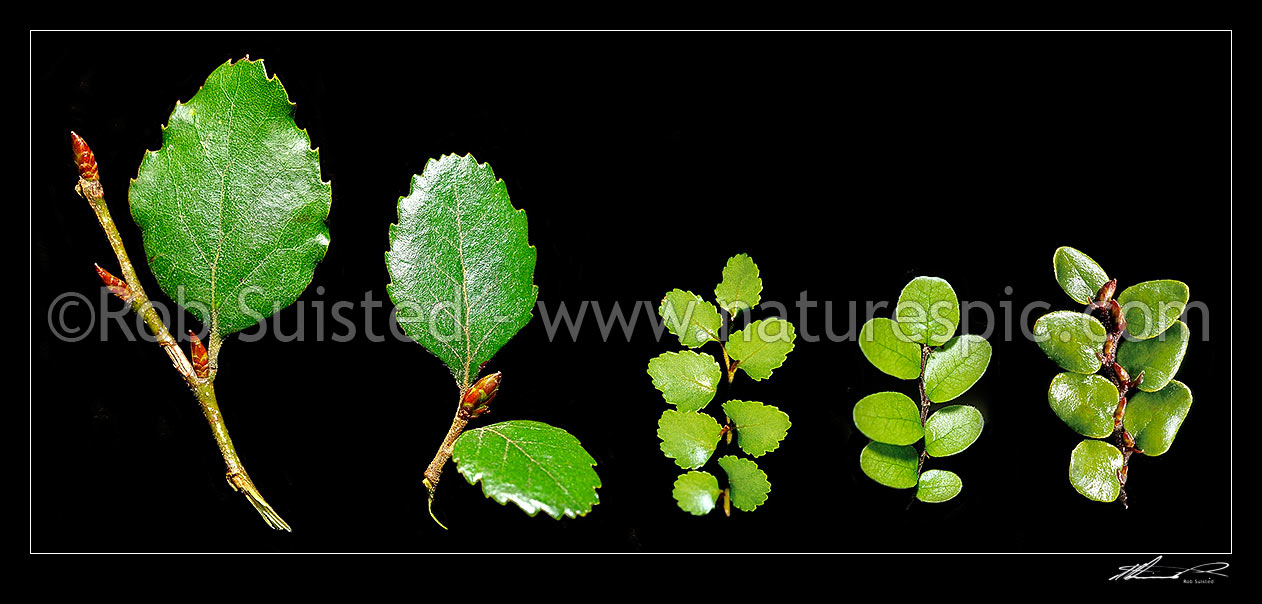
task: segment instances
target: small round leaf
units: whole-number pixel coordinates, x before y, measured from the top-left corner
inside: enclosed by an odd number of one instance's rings
[[[912,399],[899,392],[879,392],[864,397],[854,407],[853,416],[856,427],[867,437],[878,442],[895,445],[910,445],[920,440],[924,434],[920,419],[919,407]]]
[[[738,362],[737,367],[742,370],[754,380],[762,380],[770,377],[774,369],[778,368],[785,362],[787,355],[794,348],[795,332],[794,326],[789,322],[777,317],[753,322],[744,329],[731,334],[726,345],[727,353]]]
[[[1174,325],[1158,337],[1146,340],[1121,342],[1118,348],[1117,360],[1133,377],[1142,371],[1145,377],[1138,387],[1140,391],[1153,392],[1163,389],[1178,371],[1185,354],[1190,337],[1190,331],[1182,321],[1175,321]]]
[[[926,362],[924,378],[926,393],[930,401],[937,403],[945,402],[955,399],[970,389],[980,378],[988,367],[992,351],[991,345],[982,337],[974,335],[962,335],[951,339],[941,347],[932,351]]]
[[[885,318],[875,318],[865,323],[860,334],[859,345],[865,357],[879,370],[900,379],[917,379],[921,372],[921,346],[904,335],[893,320]]]
[[[1086,498],[1102,502],[1112,502],[1118,497],[1121,485],[1117,475],[1123,464],[1123,456],[1117,448],[1103,441],[1097,440],[1084,440],[1077,445],[1071,455],[1069,470],[1069,478],[1075,489]]]
[[[710,341],[717,341],[722,327],[722,319],[714,305],[691,292],[676,289],[667,293],[661,302],[658,311],[668,331],[678,337],[682,345],[691,348],[696,348]]]
[[[1161,455],[1169,449],[1192,404],[1192,394],[1187,386],[1176,380],[1171,380],[1164,388],[1155,392],[1139,392],[1131,397],[1125,411],[1124,426],[1134,439],[1138,448],[1142,449],[1145,455],[1154,456]]]
[[[649,361],[648,372],[653,379],[654,386],[661,391],[666,402],[675,405],[681,411],[698,411],[708,405],[715,395],[721,376],[721,369],[713,356],[689,351],[676,352],[667,352]]]
[[[752,401],[731,400],[723,404],[724,412],[734,425],[738,446],[749,455],[757,457],[775,450],[786,436],[791,424],[788,415],[774,406]]]
[[[1071,311],[1056,311],[1043,316],[1036,321],[1033,332],[1036,341],[1045,354],[1065,370],[1082,374],[1094,374],[1101,368],[1101,361],[1096,353],[1101,351],[1106,338],[1106,330],[1098,320],[1083,313]]]
[[[727,311],[730,316],[734,316],[743,310],[751,309],[759,304],[762,285],[758,267],[748,255],[742,253],[732,257],[727,262],[722,272],[722,280],[715,288],[716,299],[720,308]]]
[[[952,287],[944,279],[932,277],[917,277],[907,284],[900,294],[895,311],[895,319],[901,331],[914,342],[934,346],[940,346],[949,340],[957,329],[960,318],[960,311],[958,299]]]
[[[719,458],[718,463],[727,475],[732,505],[743,511],[752,511],[765,502],[771,489],[766,473],[759,468],[756,463],[750,460],[729,455]]]
[[[693,469],[704,465],[713,453],[720,438],[720,426],[714,418],[706,414],[666,410],[659,420],[657,435],[661,441],[661,449],[668,458],[674,459],[679,467],[686,469]]]
[[[952,405],[943,408],[929,416],[925,424],[925,451],[932,457],[943,457],[960,453],[971,445],[981,433],[984,421],[980,411],[973,407],[965,405]]]
[[[958,475],[949,471],[932,469],[925,471],[920,477],[916,498],[923,502],[932,503],[945,502],[955,497],[962,489],[962,481]]]
[[[1128,335],[1136,339],[1143,340],[1158,336],[1174,324],[1183,311],[1189,299],[1189,288],[1185,283],[1173,280],[1155,280],[1140,283],[1127,288],[1117,298],[1126,319]]]
[[[873,480],[885,486],[902,489],[915,487],[918,482],[918,453],[913,446],[899,446],[876,442],[870,442],[862,451],[860,457],[860,465],[863,472]]]
[[[1049,404],[1058,417],[1081,435],[1094,438],[1105,438],[1113,432],[1113,415],[1119,402],[1119,392],[1111,381],[1099,375],[1086,375],[1071,373],[1059,373],[1052,381],[1048,394]]]
[[[1071,247],[1065,246],[1056,250],[1054,257],[1054,270],[1057,281],[1065,292],[1075,301],[1084,305],[1090,302],[1109,279],[1106,273],[1095,261],[1085,254]]]
[[[676,480],[672,494],[681,509],[697,516],[703,516],[712,511],[721,492],[716,477],[705,471],[691,471],[682,475]]]

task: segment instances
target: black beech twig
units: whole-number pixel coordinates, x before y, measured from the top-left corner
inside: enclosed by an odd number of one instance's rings
[[[1124,426],[1124,417],[1129,391],[1142,382],[1144,376],[1142,371],[1132,379],[1127,372],[1116,360],[1118,351],[1123,343],[1126,330],[1126,322],[1119,304],[1113,297],[1118,281],[1114,279],[1106,283],[1099,291],[1095,300],[1088,304],[1085,312],[1091,315],[1096,315],[1106,327],[1106,336],[1103,351],[1096,353],[1101,361],[1101,368],[1098,373],[1110,380],[1118,390],[1118,400],[1114,414],[1114,430],[1112,436],[1113,443],[1123,455],[1123,464],[1116,474],[1120,484],[1119,497],[1124,509],[1128,509],[1126,486],[1130,458],[1133,453],[1143,451],[1135,447],[1135,442]]]
[[[94,155],[83,139],[71,131],[72,147],[80,176],[75,191],[87,201],[94,212],[118,260],[123,276],[121,281],[97,265],[97,270],[108,289],[130,304],[131,308],[142,317],[174,367],[196,397],[208,422],[227,469],[226,480],[233,489],[242,493],[270,527],[278,530],[291,531],[290,527],[264,499],[247,474],[234,447],[219,409],[213,385],[217,355],[221,342],[218,336],[212,332],[210,338],[210,353],[192,336],[195,365],[185,355],[148,298],[130,260],[105,201]]]

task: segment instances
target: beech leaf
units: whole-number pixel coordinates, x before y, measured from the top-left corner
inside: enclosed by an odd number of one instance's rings
[[[659,420],[657,435],[661,442],[660,448],[667,457],[675,460],[678,466],[685,469],[698,468],[705,464],[713,453],[720,439],[720,426],[714,418],[706,414],[673,410],[666,410]]]
[[[960,477],[951,471],[932,469],[924,472],[920,477],[916,497],[921,501],[929,503],[938,503],[947,501],[955,497],[962,489],[962,481]]]
[[[877,442],[871,442],[861,451],[860,466],[863,472],[875,481],[885,486],[902,489],[915,487],[918,482],[918,460],[919,454],[914,446],[900,446]]]
[[[1190,331],[1182,321],[1177,321],[1161,335],[1152,339],[1136,341],[1124,341],[1118,346],[1117,360],[1133,378],[1142,370],[1144,378],[1137,388],[1142,391],[1153,392],[1163,389],[1171,380],[1177,372],[1185,355],[1190,337]]]
[[[1085,375],[1073,373],[1060,373],[1054,377],[1048,392],[1048,400],[1051,407],[1059,418],[1081,435],[1093,438],[1103,438],[1109,436],[1114,431],[1114,420],[1113,416],[1119,401],[1119,394],[1117,388],[1112,382],[1100,375]]]
[[[719,365],[712,356],[689,351],[663,353],[651,360],[648,366],[648,373],[653,379],[654,386],[661,391],[666,402],[675,405],[680,411],[699,411],[709,404],[715,395],[722,371]]]
[[[307,132],[295,126],[294,107],[278,78],[267,76],[262,60],[227,61],[211,73],[202,87],[187,103],[177,103],[162,133],[163,145],[159,150],[146,152],[128,194],[133,218],[141,231],[148,264],[162,290],[210,327],[212,340],[247,328],[294,302],[310,282],[329,245],[329,232],[324,222],[331,207],[331,185],[321,180],[319,151],[313,150]]]
[[[788,415],[776,407],[753,401],[731,400],[723,404],[724,412],[734,425],[738,446],[752,457],[758,457],[775,450],[786,436],[791,424]]]
[[[901,379],[917,379],[921,373],[921,347],[902,332],[893,320],[885,318],[874,318],[865,323],[861,330],[859,342],[862,353],[875,367],[885,373]]]
[[[1089,499],[1102,502],[1113,502],[1118,496],[1122,487],[1116,473],[1123,465],[1123,454],[1114,446],[1103,441],[1087,439],[1081,442],[1072,450],[1069,471],[1070,482],[1078,492]]]
[[[659,305],[659,314],[663,319],[667,330],[678,337],[682,345],[691,348],[696,348],[710,341],[718,341],[722,325],[722,319],[714,305],[704,300],[692,292],[676,289],[667,293]]]
[[[945,279],[921,276],[914,279],[906,285],[900,294],[896,308],[894,318],[903,334],[914,342],[931,346],[940,346],[949,340],[957,330],[960,319],[960,309],[958,299],[952,287]]]
[[[926,362],[924,377],[926,393],[930,401],[937,403],[953,400],[968,391],[981,377],[987,369],[992,353],[991,345],[984,338],[974,335],[961,335],[952,339],[931,352]]]
[[[390,226],[386,263],[391,280],[386,289],[396,307],[396,319],[405,334],[442,359],[463,389],[471,385],[481,367],[531,319],[538,291],[533,281],[537,250],[528,243],[526,212],[513,208],[504,181],[496,178],[489,164],[478,163],[473,156],[447,155],[427,163],[421,175],[413,177],[410,194],[398,201],[398,223]]]
[[[1142,449],[1145,455],[1158,456],[1168,451],[1192,404],[1192,394],[1189,388],[1177,380],[1172,380],[1163,388],[1155,392],[1138,392],[1131,397],[1125,410],[1124,427],[1132,435],[1138,448]]]
[[[920,419],[919,407],[912,399],[899,392],[878,392],[865,397],[856,404],[853,411],[853,418],[857,428],[866,436],[875,441],[895,445],[910,445],[920,440],[924,434]]]
[[[984,422],[982,415],[976,408],[965,405],[951,405],[938,410],[928,417],[925,424],[925,452],[934,457],[945,457],[959,453],[968,448],[980,435]]]
[[[1189,299],[1189,287],[1180,281],[1170,280],[1144,281],[1127,288],[1117,297],[1126,319],[1128,335],[1136,339],[1148,339],[1158,336],[1171,327],[1182,313]]]
[[[718,463],[727,475],[732,505],[738,509],[747,512],[752,511],[767,500],[771,487],[765,472],[760,469],[756,463],[750,460],[729,455],[719,458]]]
[[[1054,271],[1056,279],[1063,289],[1072,299],[1081,304],[1088,304],[1094,299],[1099,291],[1109,279],[1104,270],[1092,259],[1081,251],[1067,246],[1056,249],[1054,256]]]
[[[722,273],[722,280],[715,289],[716,300],[720,308],[727,311],[729,316],[736,316],[740,311],[754,308],[759,304],[762,285],[758,267],[748,255],[741,253],[729,259]]]
[[[721,492],[719,488],[717,478],[708,472],[700,471],[691,471],[682,475],[676,480],[672,493],[680,508],[694,515],[703,516],[713,510]]]
[[[1102,324],[1095,318],[1080,312],[1068,311],[1056,311],[1043,316],[1036,321],[1033,331],[1035,340],[1046,355],[1067,371],[1083,374],[1094,374],[1101,368],[1101,361],[1097,353],[1101,351],[1106,338],[1106,331]]]
[[[501,504],[511,501],[532,517],[541,510],[554,518],[584,516],[600,500],[596,491],[602,484],[593,467],[597,463],[583,448],[577,438],[563,430],[538,421],[513,420],[465,431],[454,444],[452,456],[460,473],[472,484],[482,481],[483,494]]]
[[[788,353],[793,349],[796,336],[793,324],[777,317],[753,322],[745,328],[732,334],[726,346],[728,354],[739,363],[737,367],[755,380],[762,380],[770,377],[774,369],[779,368],[785,361]]]

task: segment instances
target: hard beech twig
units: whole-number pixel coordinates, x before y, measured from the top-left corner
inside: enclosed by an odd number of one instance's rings
[[[1129,391],[1143,381],[1143,372],[1132,378],[1116,360],[1118,350],[1123,343],[1126,330],[1126,322],[1119,303],[1112,298],[1117,286],[1117,280],[1113,279],[1106,283],[1099,291],[1095,300],[1088,304],[1086,312],[1093,315],[1099,313],[1101,322],[1108,327],[1103,352],[1096,352],[1101,361],[1101,368],[1099,373],[1111,381],[1118,390],[1118,401],[1114,415],[1114,430],[1112,436],[1113,443],[1123,455],[1123,464],[1117,475],[1120,484],[1119,497],[1124,509],[1128,509],[1126,486],[1130,458],[1133,453],[1143,451],[1135,447],[1135,443],[1124,426],[1124,415]]]
[[[490,404],[498,392],[498,387],[502,379],[502,372],[486,375],[473,385],[462,390],[459,397],[457,410],[445,438],[424,473],[422,483],[428,491],[428,508],[432,519],[443,529],[448,529],[435,516],[433,510],[433,502],[438,484],[445,465],[452,455],[455,443],[462,434],[469,421],[489,412]]]
[[[94,155],[82,138],[71,131],[72,146],[80,176],[75,191],[87,201],[94,212],[117,258],[123,277],[121,281],[97,265],[98,273],[111,291],[128,302],[133,310],[143,318],[162,349],[197,399],[208,422],[227,469],[226,480],[233,489],[242,493],[270,527],[278,530],[291,531],[290,527],[264,499],[249,477],[236,452],[219,409],[213,385],[215,377],[214,360],[221,344],[220,338],[214,332],[209,336],[211,353],[207,354],[195,335],[190,333],[196,365],[187,358],[149,300],[130,260],[105,201]]]

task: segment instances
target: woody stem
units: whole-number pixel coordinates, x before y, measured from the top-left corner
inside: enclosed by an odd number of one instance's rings
[[[174,369],[179,373],[195,396],[208,422],[227,469],[226,479],[233,489],[242,493],[270,527],[279,530],[291,531],[290,527],[264,499],[247,474],[236,452],[219,409],[213,386],[213,378],[198,378],[190,361],[180,348],[146,294],[133,266],[105,201],[99,179],[87,179],[80,177],[76,191],[87,201],[94,212],[116,256],[130,292],[129,302],[132,309],[142,317],[162,349],[167,355]],[[220,341],[217,334],[211,333],[211,347],[217,351]]]

